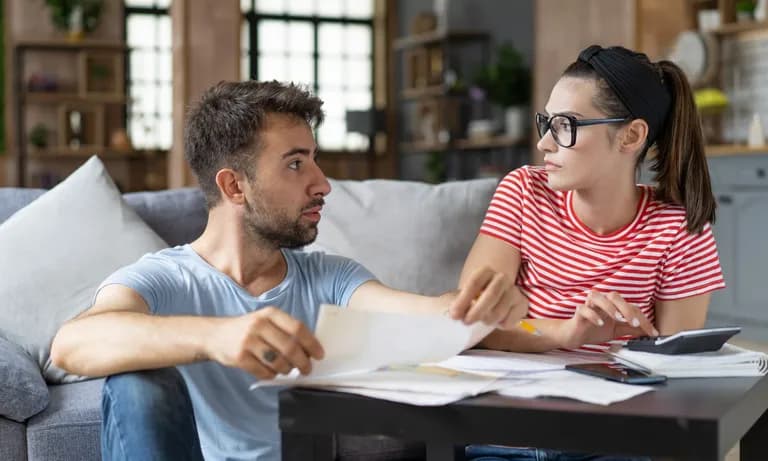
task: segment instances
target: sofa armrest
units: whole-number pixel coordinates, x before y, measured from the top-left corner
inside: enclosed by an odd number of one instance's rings
[[[49,399],[48,388],[36,362],[19,346],[0,336],[0,415],[13,421],[22,422],[40,412],[48,405]]]

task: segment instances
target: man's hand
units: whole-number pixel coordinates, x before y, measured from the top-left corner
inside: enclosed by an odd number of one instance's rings
[[[304,324],[281,310],[273,307],[268,307],[245,315],[220,319],[206,344],[207,357],[228,366],[240,368],[263,380],[272,379],[278,374],[287,374],[294,368],[298,368],[302,374],[308,374],[311,370],[310,358],[319,359],[323,358],[324,352],[320,343]]]
[[[559,333],[559,343],[566,348],[576,348],[586,344],[596,344],[608,341],[624,335],[646,335],[657,336],[658,332],[637,306],[628,303],[616,292],[605,294],[592,290],[588,295],[584,303],[577,310],[572,318],[562,323]]]
[[[528,305],[526,298],[515,285],[513,280],[504,273],[494,271],[489,268],[484,267],[471,274],[460,289],[449,310],[451,317],[469,324],[480,321],[489,325],[495,325],[501,328],[510,328],[527,313]]]

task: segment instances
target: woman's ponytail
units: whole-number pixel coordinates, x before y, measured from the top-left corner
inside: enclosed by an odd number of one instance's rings
[[[686,211],[687,227],[690,232],[699,233],[707,222],[714,223],[716,203],[711,188],[710,178],[705,155],[703,135],[699,116],[694,103],[692,91],[686,77],[680,68],[670,61],[659,61],[657,64],[672,98],[670,111],[656,141],[656,154],[653,160],[652,166],[657,184],[657,196],[660,200],[683,205]]]

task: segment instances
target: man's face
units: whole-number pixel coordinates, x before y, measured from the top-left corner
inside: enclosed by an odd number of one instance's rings
[[[323,197],[330,192],[330,184],[316,162],[317,148],[311,129],[306,122],[295,117],[282,114],[270,114],[261,135],[262,146],[256,157],[255,173],[250,181],[246,196],[244,223],[247,236],[277,248],[297,248],[313,242],[317,236],[317,227],[324,202]]]

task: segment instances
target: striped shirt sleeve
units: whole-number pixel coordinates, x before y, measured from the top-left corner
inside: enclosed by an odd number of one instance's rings
[[[497,187],[489,206],[481,228],[480,233],[500,239],[512,245],[517,249],[521,249],[522,217],[523,203],[525,195],[526,171],[523,167],[508,173]]]
[[[725,287],[715,241],[710,224],[706,224],[702,231],[697,234],[688,232],[684,223],[671,246],[667,256],[664,261],[662,269],[660,286],[656,296],[657,300],[676,300],[710,292]]]

